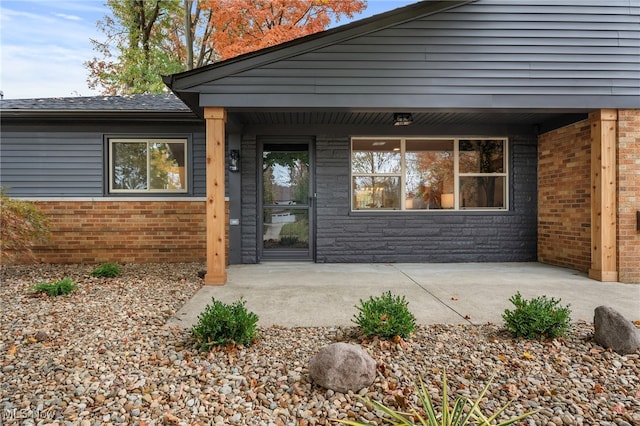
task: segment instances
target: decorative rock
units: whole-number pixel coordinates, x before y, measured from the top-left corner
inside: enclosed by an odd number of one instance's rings
[[[640,348],[640,333],[634,324],[612,308],[605,306],[600,306],[595,309],[594,318],[594,326],[595,330],[594,339],[596,343],[606,348],[610,348],[622,355],[633,353]]]
[[[309,368],[309,372],[312,379],[315,383],[325,388],[343,393],[350,390],[357,391],[372,384],[376,375],[376,362],[368,355],[364,349],[356,345],[340,342],[321,348],[318,352],[310,361]]]

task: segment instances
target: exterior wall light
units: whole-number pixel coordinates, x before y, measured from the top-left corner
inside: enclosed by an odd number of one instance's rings
[[[411,113],[394,113],[394,126],[405,126],[409,125],[413,122],[413,118]]]
[[[240,151],[235,149],[233,149],[229,151],[229,162],[228,167],[229,171],[235,172],[239,171]]]

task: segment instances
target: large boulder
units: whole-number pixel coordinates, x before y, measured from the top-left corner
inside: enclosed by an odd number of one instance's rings
[[[594,318],[594,325],[595,331],[594,338],[595,342],[604,347],[609,348],[622,355],[633,353],[640,348],[640,332],[632,322],[624,318],[621,314],[610,307],[604,306],[600,306],[595,309]]]
[[[350,390],[357,391],[372,384],[376,376],[376,362],[359,346],[342,342],[338,342],[322,348],[319,351],[310,361],[309,370],[313,382],[325,388],[344,393]]]

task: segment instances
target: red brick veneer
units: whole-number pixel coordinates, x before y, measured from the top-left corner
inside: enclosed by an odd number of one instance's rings
[[[640,110],[618,110],[618,136],[617,157],[618,177],[617,193],[618,207],[617,211],[618,217],[617,231],[618,249],[617,255],[618,261],[618,278],[620,282],[635,283],[640,283],[640,233],[637,229],[636,211],[640,211]]]
[[[205,201],[130,201],[118,200],[74,201],[35,201],[50,220],[51,236],[50,240],[46,245],[36,247],[34,253],[39,260],[49,263],[95,263],[110,262],[133,263],[170,262],[184,262],[205,261],[206,254]]]
[[[591,212],[590,157],[591,153],[590,140],[590,124],[587,119],[544,134],[539,137],[538,156],[538,260],[542,262],[567,267],[585,272],[589,271],[591,259],[590,234]]]

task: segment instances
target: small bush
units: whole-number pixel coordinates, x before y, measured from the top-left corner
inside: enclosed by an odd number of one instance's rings
[[[415,329],[415,317],[407,308],[408,303],[403,296],[395,296],[389,291],[378,297],[371,297],[366,301],[360,300],[360,306],[356,306],[359,312],[352,321],[360,327],[366,337],[378,336],[382,338],[389,339],[399,336],[406,339]]]
[[[104,263],[92,271],[91,275],[94,277],[105,278],[113,278],[119,276],[121,272],[121,269],[119,265],[111,263]]]
[[[77,289],[76,285],[71,279],[67,277],[62,280],[55,283],[40,283],[34,286],[32,291],[39,293],[43,292],[48,294],[49,296],[54,297],[61,295],[65,295],[69,294]]]
[[[502,316],[505,322],[507,329],[512,332],[518,337],[523,337],[529,339],[540,339],[547,337],[552,339],[564,335],[570,326],[570,312],[569,305],[563,307],[558,305],[560,301],[553,298],[549,299],[545,296],[538,297],[530,300],[524,300],[518,292],[508,300],[516,307],[513,311],[505,310]]]
[[[38,261],[33,252],[33,248],[39,243],[44,243],[49,236],[49,224],[45,215],[37,205],[29,202],[13,199],[6,195],[3,188],[0,187],[0,260],[10,262],[20,258],[31,261]]]
[[[246,311],[245,305],[245,301],[241,299],[230,305],[225,304],[212,297],[212,304],[206,306],[205,310],[198,316],[198,322],[191,330],[201,350],[206,351],[210,350],[214,346],[221,346],[232,344],[249,345],[255,341],[257,334],[257,327],[258,317],[255,313]]]

